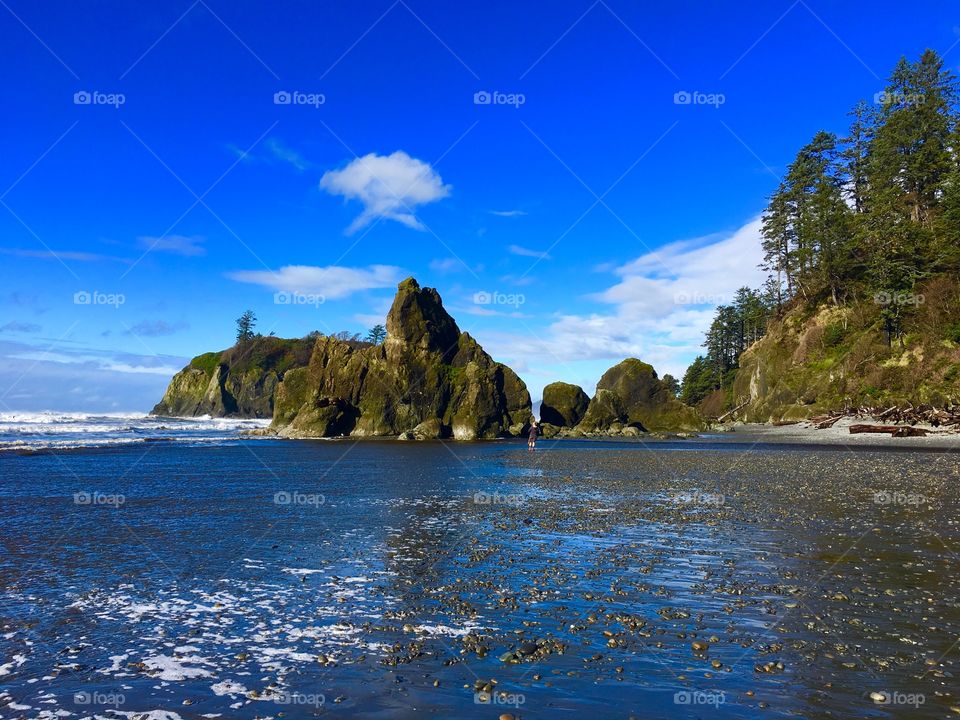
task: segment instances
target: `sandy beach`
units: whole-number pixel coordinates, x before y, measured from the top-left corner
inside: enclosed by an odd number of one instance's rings
[[[818,429],[808,420],[796,424],[777,426],[769,424],[736,424],[726,431],[731,437],[749,441],[815,445],[822,444],[848,446],[852,448],[873,447],[886,447],[902,449],[932,450],[939,449],[949,450],[960,449],[960,434],[954,430],[934,427],[928,424],[918,424],[912,427],[926,429],[930,434],[924,437],[892,437],[887,434],[876,434],[872,433],[850,434],[850,425],[865,424],[886,424],[869,417],[844,417],[830,428]]]

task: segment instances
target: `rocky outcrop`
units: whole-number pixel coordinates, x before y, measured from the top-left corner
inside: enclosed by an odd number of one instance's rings
[[[285,437],[378,436],[401,436],[412,439],[450,438],[465,440],[521,434],[531,417],[531,400],[524,383],[510,368],[493,360],[468,333],[462,333],[433,288],[421,288],[412,277],[401,283],[387,318],[387,340],[381,345],[320,336],[296,341],[259,337],[242,347],[200,356],[173,378],[162,401],[154,408],[154,414],[273,417],[272,432]]]
[[[953,325],[947,320],[960,315],[952,292],[946,299],[938,291],[934,280],[918,296],[927,300],[910,311],[911,332],[889,344],[884,332],[883,307],[871,299],[837,307],[832,304],[797,304],[780,318],[769,322],[766,335],[742,353],[726,410],[736,407],[735,419],[750,422],[771,422],[801,420],[822,414],[865,406],[883,408],[928,405],[939,407],[956,405],[960,398],[960,324]]]
[[[288,340],[272,337],[259,337],[224,351],[207,353],[194,358],[189,365],[174,376],[161,400],[152,410],[153,415],[180,416],[193,416],[208,415],[220,417],[269,418],[273,417],[275,392],[285,373],[291,368],[305,365],[309,359],[312,340]]]
[[[540,409],[540,419],[542,423],[558,427],[574,427],[580,422],[586,412],[590,402],[590,398],[579,386],[563,382],[555,382],[546,386],[543,391],[543,397]]]
[[[307,366],[289,371],[277,389],[273,428],[283,437],[368,436],[400,436],[413,439],[448,438],[468,440],[521,433],[531,414],[530,396],[522,380],[508,367],[493,360],[469,334],[461,332],[453,318],[447,313],[436,290],[420,287],[413,277],[401,282],[387,319],[387,340],[380,346],[351,343],[327,337],[318,338]]]
[[[635,358],[628,358],[604,373],[597,385],[597,390],[576,430],[583,433],[598,433],[621,432],[631,427],[635,431],[671,431],[700,429],[705,425],[696,410],[680,402],[659,378],[653,367]]]

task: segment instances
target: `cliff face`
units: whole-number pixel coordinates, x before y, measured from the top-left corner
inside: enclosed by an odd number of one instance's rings
[[[190,364],[173,377],[161,401],[151,410],[154,415],[185,416],[209,415],[221,417],[269,418],[273,416],[275,390],[285,372],[292,368],[305,365],[309,359],[312,342],[307,340],[287,340],[271,337],[258,337],[243,345],[219,352],[206,353],[193,359]]]
[[[407,438],[452,438],[466,440],[521,433],[531,416],[531,400],[523,381],[509,368],[493,360],[471,336],[461,331],[443,307],[439,294],[433,288],[421,288],[412,277],[401,283],[387,318],[388,339],[380,346],[320,336],[313,340],[255,339],[246,346],[200,356],[175,376],[153,414],[273,417],[272,429],[286,437],[375,436],[401,436]]]
[[[401,283],[387,318],[388,339],[380,346],[357,346],[328,338],[318,338],[308,366],[288,372],[277,389],[274,428],[285,437],[315,437],[345,434],[357,436],[400,435],[407,438],[451,437],[466,440],[520,433],[531,416],[530,397],[524,384],[511,369],[495,361],[466,333],[462,333],[443,307],[439,294],[431,288],[421,288],[411,277]]]
[[[828,305],[795,308],[769,327],[766,335],[742,354],[730,399],[734,406],[747,403],[737,414],[738,419],[756,422],[804,419],[824,412],[852,407],[930,404],[941,406],[960,402],[960,337],[942,316],[947,304],[929,301],[915,309],[911,318],[912,332],[889,346],[886,341],[879,307],[874,303],[863,303],[840,307]]]

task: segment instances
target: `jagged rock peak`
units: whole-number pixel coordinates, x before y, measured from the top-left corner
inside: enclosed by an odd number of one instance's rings
[[[461,334],[456,322],[444,309],[440,295],[435,288],[421,288],[419,284],[412,276],[399,283],[396,295],[386,320],[386,325],[389,341],[393,343],[402,343],[408,347],[438,352],[446,357],[454,353]]]

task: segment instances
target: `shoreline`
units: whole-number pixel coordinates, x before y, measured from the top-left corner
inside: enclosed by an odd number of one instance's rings
[[[850,425],[882,425],[886,423],[867,416],[849,416],[840,419],[830,428],[818,428],[809,419],[786,425],[776,425],[772,423],[735,423],[712,427],[703,431],[659,431],[630,434],[610,433],[595,433],[580,435],[560,433],[551,437],[540,436],[537,443],[574,442],[613,442],[642,444],[649,442],[682,441],[688,440],[723,443],[733,441],[772,444],[791,444],[808,446],[827,445],[833,446],[882,447],[901,449],[960,449],[960,431],[950,430],[923,423],[902,426],[926,430],[928,435],[920,437],[895,437],[882,433],[850,434]],[[376,442],[394,441],[414,444],[436,442],[461,443],[511,441],[523,441],[524,437],[512,436],[465,441],[446,438],[411,440],[396,436],[382,436],[298,437],[282,436],[266,429],[240,431],[240,437],[263,437],[281,440],[371,441]]]
[[[885,423],[869,416],[846,416],[837,421],[832,427],[818,429],[812,421],[806,420],[787,425],[739,423],[718,432],[754,438],[758,442],[774,442],[792,444],[819,444],[867,447],[883,447],[929,449],[940,448],[949,449],[960,448],[960,432],[937,427],[924,423],[899,425],[926,430],[928,434],[921,437],[893,437],[888,434],[850,434],[850,425],[885,425]]]

